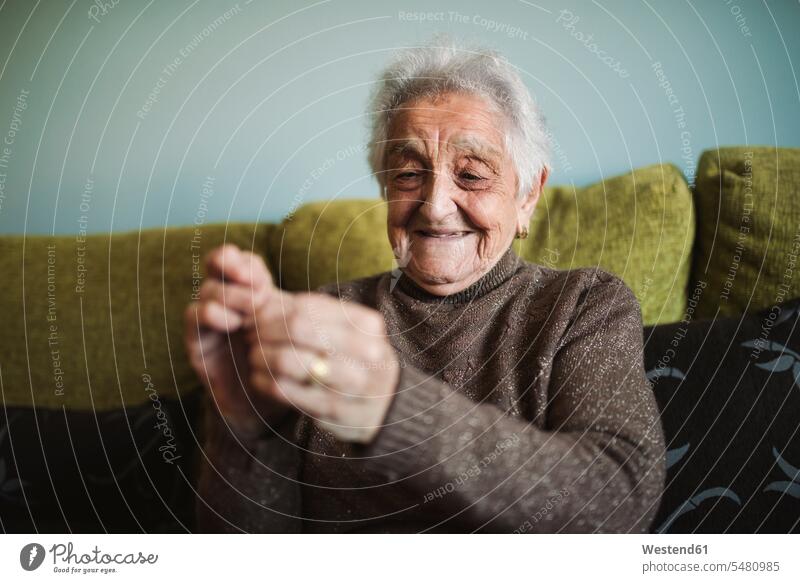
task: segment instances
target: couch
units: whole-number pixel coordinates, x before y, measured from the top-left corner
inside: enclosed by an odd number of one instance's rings
[[[324,283],[368,275],[396,268],[385,234],[385,205],[380,199],[359,198],[306,203],[276,223],[197,224],[116,234],[0,237],[2,333],[0,337],[0,529],[6,532],[193,532],[194,472],[203,438],[198,421],[203,392],[184,355],[182,312],[203,281],[202,255],[225,241],[262,254],[280,286],[291,291],[313,290]],[[514,242],[519,256],[559,268],[597,266],[619,275],[633,289],[642,307],[645,364],[660,407],[667,443],[668,480],[653,532],[796,532],[800,527],[800,334],[794,329],[800,317],[800,278],[795,261],[800,250],[800,149],[747,146],[704,151],[698,163],[695,184],[688,184],[680,169],[670,164],[655,164],[581,188],[548,186],[533,216],[529,239]]]

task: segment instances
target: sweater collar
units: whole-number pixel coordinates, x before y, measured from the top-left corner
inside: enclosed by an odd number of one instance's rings
[[[444,296],[433,294],[421,287],[408,276],[404,274],[398,279],[397,288],[412,298],[426,302],[436,302],[450,304],[457,304],[466,303],[477,299],[494,290],[508,279],[516,270],[521,261],[511,246],[499,259],[492,268],[471,285],[456,293]]]

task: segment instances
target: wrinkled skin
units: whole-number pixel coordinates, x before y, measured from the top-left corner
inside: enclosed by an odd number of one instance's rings
[[[429,292],[438,295],[448,295],[464,289],[488,271],[510,245],[517,232],[529,223],[547,174],[543,173],[540,184],[523,200],[517,197],[518,184],[511,158],[504,150],[504,119],[479,98],[471,95],[448,94],[437,100],[425,99],[409,103],[393,118],[386,148],[386,196],[389,203],[388,236],[400,264],[405,266],[404,273]]]

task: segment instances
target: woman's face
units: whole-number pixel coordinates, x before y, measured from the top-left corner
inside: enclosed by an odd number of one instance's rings
[[[504,131],[506,120],[480,97],[451,93],[435,99],[425,98],[406,103],[395,115],[390,126],[385,168],[388,209],[388,235],[398,261],[405,274],[426,290],[437,295],[448,295],[466,288],[491,268],[510,245],[517,231],[528,223],[547,175],[544,171],[540,182],[524,200],[517,197],[517,179],[510,156],[505,149]]]

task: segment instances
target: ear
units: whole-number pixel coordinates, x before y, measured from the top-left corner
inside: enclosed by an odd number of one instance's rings
[[[549,169],[545,166],[541,172],[539,178],[539,182],[533,186],[531,190],[525,198],[519,201],[518,212],[518,222],[520,226],[528,225],[531,219],[532,215],[543,189],[549,174]]]

